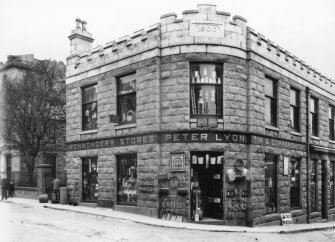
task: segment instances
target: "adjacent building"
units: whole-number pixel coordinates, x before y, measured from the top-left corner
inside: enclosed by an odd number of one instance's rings
[[[299,223],[324,219],[335,220],[334,172],[335,168],[335,140],[334,135],[335,83],[301,60],[248,26],[245,18],[217,10],[214,4],[199,4],[197,10],[185,10],[180,19],[173,13],[162,15],[159,23],[96,48],[92,48],[93,36],[87,30],[87,22],[76,19],[76,28],[70,33],[71,52],[67,60],[67,115],[66,132],[68,185],[71,197],[83,202],[89,202],[123,211],[167,219],[174,219],[191,222],[255,226],[259,225],[280,224],[282,213],[291,213],[294,222]]]
[[[5,88],[4,83],[6,79],[10,81],[22,78],[27,70],[31,71],[39,60],[34,58],[34,55],[29,54],[27,55],[10,55],[5,63],[0,66],[0,94],[1,100],[0,113],[2,118],[0,120],[0,128],[1,132],[0,139],[0,178],[6,178],[14,180],[15,190],[15,196],[18,197],[37,198],[38,194],[38,176],[36,166],[32,184],[29,178],[29,176],[26,164],[23,159],[17,151],[10,148],[3,134],[6,130],[5,121],[4,117],[6,116],[5,109]],[[56,178],[61,179],[62,184],[66,184],[65,157],[65,121],[54,120],[52,127],[48,131],[47,140],[47,144],[40,153],[37,158],[36,165],[37,166],[43,163],[48,163],[50,167],[43,178],[46,183],[46,192],[51,192],[51,181]]]

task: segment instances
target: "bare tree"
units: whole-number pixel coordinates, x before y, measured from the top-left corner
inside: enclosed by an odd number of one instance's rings
[[[10,80],[9,78],[5,78],[5,112],[4,116],[5,122],[5,131],[4,135],[9,149],[17,150],[22,159],[21,160],[26,163],[30,184],[32,186],[36,159],[40,151],[44,149],[48,142],[47,135],[49,130],[54,124],[55,120],[60,121],[65,120],[65,73],[66,69],[64,63],[48,60],[38,61],[30,70],[26,70],[22,77]]]

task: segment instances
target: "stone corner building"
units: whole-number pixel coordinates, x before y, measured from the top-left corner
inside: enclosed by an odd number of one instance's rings
[[[59,178],[62,184],[66,184],[65,156],[66,152],[65,141],[65,122],[55,120],[52,128],[48,131],[47,144],[40,152],[36,160],[33,181],[30,183],[27,166],[23,158],[19,155],[17,150],[13,150],[9,147],[7,142],[3,135],[5,131],[5,108],[6,103],[4,99],[5,86],[4,85],[5,79],[12,80],[22,78],[27,70],[32,70],[34,65],[41,60],[39,60],[34,58],[34,54],[29,54],[25,55],[8,55],[6,63],[0,63],[0,113],[1,117],[0,122],[0,129],[1,133],[0,138],[0,178],[6,178],[14,180],[15,190],[14,197],[37,198],[39,191],[43,190],[41,183],[42,176],[38,175],[38,170],[36,166],[43,163],[49,164],[50,168],[44,177],[45,187],[47,193],[51,192],[52,179]]]
[[[293,55],[247,26],[247,20],[239,16],[230,17],[230,13],[215,10],[217,6],[209,4],[199,4],[197,10],[184,11],[180,20],[175,13],[163,15],[159,23],[102,46],[91,48],[93,38],[86,28],[87,23],[78,19],[76,27],[70,34],[71,50],[67,65],[67,170],[70,195],[82,202],[91,202],[123,211],[170,219],[169,212],[176,213],[179,220],[193,222],[251,226],[281,223],[281,213],[291,213],[295,224],[335,218],[334,172],[335,166],[334,112],[335,108],[335,83],[321,74]]]

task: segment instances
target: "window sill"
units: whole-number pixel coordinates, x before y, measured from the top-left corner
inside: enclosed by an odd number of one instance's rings
[[[316,136],[311,136],[311,139],[316,140],[320,140],[320,138]]]
[[[298,136],[302,136],[302,134],[298,132],[294,131],[290,131],[290,134],[293,135]]]
[[[197,123],[198,119],[196,118],[192,118],[188,120],[190,121],[188,122],[193,123]],[[218,119],[218,123],[223,123],[223,119]]]
[[[279,128],[273,126],[265,125],[265,129],[273,130],[274,131],[278,131],[279,133]]]
[[[96,133],[99,131],[96,129],[92,130],[89,130],[80,132],[80,135],[89,134]]]
[[[329,140],[329,143],[335,144],[335,140]]]
[[[123,124],[115,125],[114,129],[115,127],[115,131],[116,130],[130,128],[135,128],[137,126],[136,123],[132,123],[130,124]]]

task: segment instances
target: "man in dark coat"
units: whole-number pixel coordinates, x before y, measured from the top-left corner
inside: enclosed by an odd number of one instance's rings
[[[3,178],[1,181],[1,200],[5,199],[6,201],[7,199],[7,194],[8,186],[8,182],[6,178]]]
[[[8,183],[8,197],[11,197],[12,199],[14,192],[14,183],[12,179],[10,179]]]

